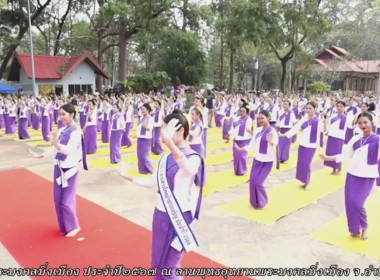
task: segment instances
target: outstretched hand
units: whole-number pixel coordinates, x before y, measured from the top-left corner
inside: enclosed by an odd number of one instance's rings
[[[36,153],[29,149],[29,153],[35,158],[43,158],[43,155],[40,155]]]

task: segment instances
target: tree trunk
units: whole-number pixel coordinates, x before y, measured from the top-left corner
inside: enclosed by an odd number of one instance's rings
[[[281,62],[282,69],[282,73],[280,85],[280,89],[282,93],[285,93],[285,84],[287,72],[286,65],[287,67],[287,61],[286,59],[282,59]]]
[[[186,30],[187,23],[188,9],[187,11],[188,7],[188,0],[183,0],[183,16],[182,31],[185,32]]]
[[[235,49],[232,47],[231,46],[230,53],[230,74],[229,87],[228,89],[229,93],[232,93],[233,86],[234,70],[234,59]]]
[[[224,76],[223,78],[224,74],[224,44],[223,31],[224,33],[223,26],[223,19],[224,15],[223,4],[223,0],[221,0],[220,13],[221,13],[222,25],[222,29],[220,33],[220,42],[221,46],[220,61],[221,68],[220,69],[220,89],[223,90],[224,88],[224,80],[223,82]]]
[[[58,33],[55,39],[54,54],[52,55],[57,56],[58,52],[59,52],[60,42],[64,25],[66,19],[70,11],[72,3],[72,0],[68,0],[68,4],[67,9],[65,13],[62,17],[60,21],[59,19],[58,26]]]
[[[125,23],[123,19],[121,22],[120,28],[119,39],[119,49],[118,68],[118,81],[121,82],[125,80],[126,78],[126,55],[127,37],[127,33],[125,29]]]

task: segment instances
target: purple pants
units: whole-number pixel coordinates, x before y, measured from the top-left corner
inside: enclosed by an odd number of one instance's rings
[[[41,127],[43,138],[46,142],[50,141],[50,121],[48,116],[43,116],[42,118]]]
[[[38,114],[34,114],[31,116],[32,120],[32,128],[35,130],[39,130],[40,126],[40,118]]]
[[[97,151],[97,133],[96,129],[97,129],[95,125],[91,125],[86,127],[84,135],[84,142],[86,154],[95,154]]]
[[[300,181],[304,184],[305,184],[309,183],[310,179],[311,171],[311,163],[315,153],[316,149],[317,148],[307,148],[300,145],[298,151],[298,155],[296,171],[296,179]]]
[[[248,152],[244,150],[245,151],[239,151],[235,148],[235,144],[233,147],[233,159],[234,169],[235,175],[243,175],[246,173],[247,169],[247,158]],[[235,143],[240,147],[244,147],[248,145],[250,141],[249,139],[245,140],[234,140],[234,145]]]
[[[151,266],[152,268],[157,267],[157,273],[154,279],[157,280],[177,280],[184,279],[180,276],[176,276],[175,273],[176,269],[180,267],[180,263],[182,259],[184,253],[183,251],[179,252],[175,249],[170,246],[175,237],[175,231],[167,214],[167,213],[161,211],[156,208],[153,215],[152,236],[152,249]],[[172,276],[161,276],[161,268],[168,268],[173,270]],[[185,219],[189,224],[192,220],[192,216],[190,211],[183,213]]]
[[[29,109],[27,112],[27,118],[28,122],[27,120],[27,126],[30,127],[32,126],[31,112]]]
[[[20,118],[19,120],[18,127],[18,131],[19,139],[30,139],[30,137],[28,131],[28,120],[25,118]]]
[[[215,123],[216,127],[222,127],[222,123],[223,115],[217,114],[215,114]]]
[[[268,200],[265,188],[264,183],[271,171],[274,162],[261,162],[254,159],[251,170],[250,179],[250,203],[254,209],[261,208],[267,205]]]
[[[3,115],[4,119],[5,133],[6,134],[10,134],[9,129],[9,114],[5,114]]]
[[[344,142],[345,141],[334,137],[329,136],[327,140],[326,151],[326,155],[329,156],[335,156],[341,154],[342,152]],[[334,161],[324,161],[324,165],[332,168],[335,169],[341,170],[341,168],[342,164]]]
[[[125,146],[129,147],[133,145],[132,144],[129,134],[132,126],[132,123],[126,123],[126,126],[122,136],[121,145],[121,146]]]
[[[78,172],[72,177],[68,180],[68,187],[63,188],[57,184],[56,180],[61,174],[59,167],[55,164],[54,171],[54,201],[60,232],[64,234],[69,232],[79,227],[77,218],[76,213],[76,196],[77,180]],[[67,171],[67,169],[62,169],[63,172]]]
[[[149,152],[151,147],[151,143],[152,139],[141,138],[137,138],[137,151],[138,165],[138,169],[140,174],[153,174],[153,168],[151,162],[149,158]]]
[[[121,148],[121,140],[123,132],[122,130],[113,130],[112,132],[111,130],[110,143],[110,162],[113,164],[117,163],[121,161],[120,146]]]
[[[365,202],[370,193],[375,181],[375,178],[363,178],[352,175],[348,173],[347,174],[345,185],[345,201],[346,213],[348,225],[349,232],[353,234],[360,234],[360,231],[367,228],[367,220],[366,211],[364,207]]]
[[[151,152],[154,154],[159,155],[163,153],[163,149],[161,145],[161,136],[160,138],[161,127],[154,127],[153,131],[153,135],[151,148]]]
[[[8,133],[6,134],[14,134],[15,132],[16,117],[8,116]]]

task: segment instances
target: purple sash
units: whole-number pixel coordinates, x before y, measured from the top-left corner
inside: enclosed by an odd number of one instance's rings
[[[351,111],[353,111],[353,115],[357,115],[356,114],[358,110],[358,108],[356,107],[350,106],[347,111],[347,113]]]
[[[59,143],[63,145],[67,145],[68,141],[69,143],[71,133],[76,130],[76,126],[73,125],[68,127],[64,130],[62,132],[60,135],[59,139]],[[68,156],[62,153],[58,152],[55,157],[55,159],[64,161],[67,157]]]
[[[273,127],[272,126],[268,126],[264,131],[261,131],[256,135],[255,139],[259,139],[257,138],[261,137],[260,142],[259,152],[263,154],[265,154],[267,153],[268,143],[266,138],[269,132],[270,133],[273,129]]]
[[[248,120],[248,117],[246,117],[244,118],[239,120],[233,123],[234,128],[238,126],[239,126],[238,136],[244,136],[245,129],[247,120]]]
[[[317,117],[314,117],[312,120],[306,121],[302,124],[301,129],[304,130],[310,125],[311,126],[310,139],[310,143],[316,143],[317,139],[318,125],[319,121]]]
[[[293,107],[293,109],[292,109],[295,115],[296,119],[300,118],[299,117],[299,111],[297,107]]]
[[[290,111],[286,111],[288,112],[284,112],[280,117],[279,120],[282,121],[285,117],[285,125],[289,125],[290,121],[291,113]]]
[[[103,116],[104,121],[108,121],[108,113],[106,112],[104,112],[104,118]]]
[[[144,126],[143,125],[145,119],[147,119],[147,117],[143,117],[143,119],[142,117],[139,124],[141,124],[140,136],[141,135],[146,135],[146,130]]]
[[[157,123],[159,119],[159,116],[160,110],[157,110],[155,114],[154,122],[155,121]]]
[[[338,120],[340,120],[339,129],[342,130],[344,129],[346,121],[346,115],[342,114],[340,115],[339,115],[335,117],[331,120],[331,124],[332,124]]]
[[[114,116],[113,114],[112,120],[113,118],[112,123],[112,128],[113,130],[117,130],[117,123],[118,119],[120,116],[120,114],[115,114]]]
[[[45,108],[43,107],[41,107],[41,116],[44,116]]]
[[[230,117],[231,111],[231,107],[233,106],[230,105],[226,107],[225,111],[226,117]]]
[[[356,152],[357,149],[361,148],[361,142],[366,143],[363,145],[368,145],[368,151],[367,164],[369,165],[373,165],[378,164],[378,156],[379,144],[379,140],[380,136],[376,134],[370,134],[372,135],[366,136],[361,138],[353,144],[353,148]]]

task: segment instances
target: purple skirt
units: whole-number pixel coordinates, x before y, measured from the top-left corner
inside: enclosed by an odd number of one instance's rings
[[[175,249],[170,246],[176,235],[174,229],[168,216],[166,212],[162,212],[156,208],[153,215],[152,234],[152,248],[151,267],[157,267],[157,273],[154,279],[157,280],[164,280],[171,279],[175,280],[179,279],[183,279],[182,276],[175,276],[175,273],[170,277],[166,276],[161,276],[161,268],[170,269],[175,272],[178,267],[180,267],[180,263],[184,253],[184,251],[179,252]],[[189,224],[192,220],[192,216],[190,211],[186,211],[188,212],[182,213],[185,219]]]
[[[138,169],[140,174],[153,174],[153,168],[151,162],[149,158],[149,152],[151,147],[151,143],[152,139],[141,138],[137,138],[137,151],[138,165]]]
[[[161,136],[160,138],[161,127],[154,127],[153,131],[153,135],[151,148],[151,152],[154,154],[159,155],[163,153],[163,149],[161,145]]]
[[[0,114],[0,129],[4,128],[4,115],[2,114]]]
[[[341,154],[342,152],[344,141],[344,140],[329,136],[328,136],[326,148],[326,155],[329,156],[333,156]],[[324,165],[332,168],[340,170],[342,165],[341,163],[338,163],[334,161],[324,161]]]
[[[264,185],[264,183],[271,171],[274,162],[261,162],[254,159],[251,170],[250,177],[250,203],[254,209],[261,208],[267,205],[268,200],[266,191]]]
[[[229,138],[227,137],[232,126],[232,120],[231,122],[226,120],[225,119],[223,123],[222,134],[222,139],[226,140]]]
[[[97,151],[97,134],[96,127],[95,125],[91,125],[86,127],[84,135],[84,141],[86,154],[95,154]]]
[[[109,143],[110,139],[110,122],[108,121],[102,121],[102,125],[101,136],[102,143]]]
[[[49,125],[50,132],[52,132],[53,125],[54,119],[53,120],[54,116],[54,113],[52,112],[49,113],[50,119],[49,118],[50,122]]]
[[[80,112],[79,116],[79,120],[81,128],[83,129],[86,123],[86,118],[87,116],[83,113],[85,112]]]
[[[348,128],[346,130],[345,139],[344,143],[347,144],[351,139],[354,135],[354,129]]]
[[[289,160],[290,151],[291,143],[291,139],[290,139],[286,137],[279,137],[279,147],[278,145],[279,153],[279,161],[281,162],[285,162]],[[280,127],[279,132],[283,134],[290,130],[289,128],[281,128]]]
[[[48,116],[44,116],[42,117],[41,128],[42,134],[44,141],[48,142],[49,140],[50,142],[50,121]]]
[[[27,112],[27,118],[28,122],[27,120],[27,126],[30,127],[32,126],[31,112],[29,109]]]
[[[10,117],[9,115],[8,120],[8,134],[14,134],[15,132],[16,117]]]
[[[305,184],[309,183],[310,179],[311,171],[311,163],[315,153],[316,149],[317,148],[307,148],[300,145],[298,149],[298,155],[296,171],[296,178],[304,184]]]
[[[28,128],[27,123],[28,125],[28,120],[25,118],[20,118],[19,120],[18,127],[18,131],[19,139],[30,139],[29,133],[28,132]]]
[[[244,150],[245,151],[239,151],[235,148],[235,144],[233,147],[233,162],[235,175],[243,175],[246,173],[247,169],[247,158],[248,152]],[[250,142],[249,138],[246,140],[234,140],[234,144],[236,143],[239,147],[243,147],[247,146]]]
[[[132,143],[129,135],[132,125],[132,123],[126,123],[126,126],[122,136],[121,145],[121,146],[125,146],[128,147],[132,146]]]
[[[215,123],[216,127],[222,127],[222,123],[223,115],[217,114],[215,114]]]
[[[57,184],[56,180],[61,174],[59,167],[55,164],[54,171],[54,191],[53,189],[54,197],[54,201],[56,212],[59,228],[61,233],[65,234],[79,227],[78,221],[76,213],[76,193],[78,172],[72,177],[68,181],[68,187],[63,188]],[[63,169],[64,172],[68,169]]]
[[[121,140],[123,132],[122,130],[113,130],[115,131],[111,131],[110,142],[110,162],[113,164],[117,163],[121,161],[120,146],[121,148]]]
[[[97,122],[97,126],[96,126],[97,128],[97,132],[101,132],[102,128],[102,123],[103,121],[98,119]]]
[[[345,201],[346,213],[348,225],[349,232],[353,234],[360,234],[360,231],[367,228],[367,220],[366,211],[364,207],[365,202],[371,191],[374,184],[375,180],[374,178],[363,178],[352,175],[349,173],[347,173],[345,185]]]
[[[32,117],[32,128],[35,130],[39,130],[40,126],[40,118],[38,114],[33,114]]]

